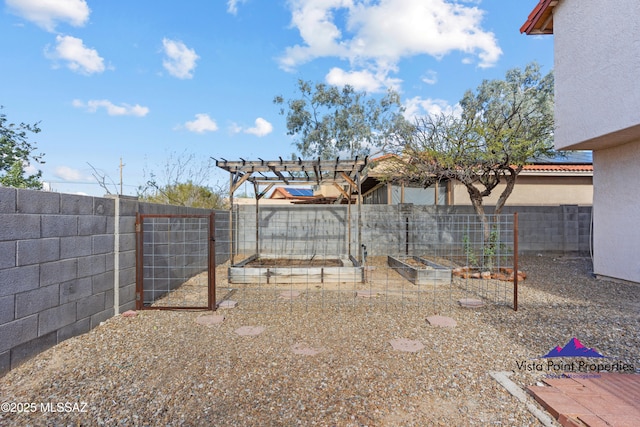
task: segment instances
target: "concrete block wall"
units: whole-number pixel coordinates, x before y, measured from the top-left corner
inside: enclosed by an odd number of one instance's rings
[[[0,187],[0,374],[43,350],[69,337],[86,332],[114,314],[114,260],[113,256],[114,238],[114,201],[109,199],[15,189]]]
[[[140,203],[135,197],[101,198],[0,187],[0,375],[36,354],[66,339],[87,332],[115,314],[135,307],[136,291],[136,240],[135,233],[136,213],[161,214],[209,214],[208,210]],[[228,230],[228,212],[220,212],[215,222]],[[225,256],[222,251],[217,256],[218,262],[224,262]]]
[[[372,256],[404,254],[407,250],[407,226],[410,254],[431,249],[448,253],[453,250],[460,250],[463,234],[476,235],[475,240],[481,239],[481,228],[475,223],[476,215],[471,206],[426,206],[406,204],[402,205],[362,205],[360,214],[362,219],[361,243],[366,245],[368,254]],[[347,253],[347,207],[326,205],[316,207],[307,205],[297,206],[288,205],[260,208],[260,253],[277,254],[334,255]],[[510,215],[518,211],[519,227],[519,254],[552,253],[575,254],[588,254],[590,250],[591,234],[591,206],[563,205],[559,206],[512,206],[504,208],[503,214]],[[256,253],[255,206],[239,207],[235,228],[236,246],[238,253],[251,254]],[[358,248],[358,206],[351,206],[351,254],[356,256]],[[493,212],[492,207],[485,207],[488,214]],[[321,242],[327,238],[335,239],[331,242]],[[468,228],[464,223],[468,219]]]

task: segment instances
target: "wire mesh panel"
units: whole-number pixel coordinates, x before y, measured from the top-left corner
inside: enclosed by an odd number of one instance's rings
[[[215,255],[214,214],[209,215],[138,215],[136,227],[137,247],[137,308],[172,309],[212,309],[215,303],[215,270],[212,266]]]
[[[351,308],[361,306],[408,309],[422,309],[445,314],[462,299],[479,299],[486,304],[514,305],[515,253],[514,217],[510,215],[487,215],[484,221],[476,215],[440,214],[417,208],[368,209],[360,212],[352,206],[311,206],[270,206],[259,209],[240,209],[232,211],[234,230],[229,230],[230,242],[225,247],[233,261],[218,265],[218,293],[250,309],[267,310],[313,304],[333,309]]]

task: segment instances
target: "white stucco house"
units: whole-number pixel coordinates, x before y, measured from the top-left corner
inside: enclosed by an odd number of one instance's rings
[[[640,198],[638,188],[640,184],[640,32],[637,27],[640,16],[640,0],[541,0],[521,28],[521,32],[529,35],[554,34],[555,114],[555,144],[557,149],[593,150],[593,220],[594,274],[640,283]]]

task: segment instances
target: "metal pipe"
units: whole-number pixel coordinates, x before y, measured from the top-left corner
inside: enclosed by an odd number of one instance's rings
[[[514,234],[513,238],[514,244],[514,293],[513,302],[514,300],[513,307],[514,311],[518,311],[518,214],[516,211],[514,214]]]

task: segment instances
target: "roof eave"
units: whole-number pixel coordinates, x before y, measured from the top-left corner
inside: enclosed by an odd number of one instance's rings
[[[540,0],[540,1],[529,15],[527,21],[520,27],[520,32],[529,35],[534,35],[553,34],[553,9],[559,2],[559,0]]]

